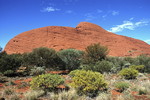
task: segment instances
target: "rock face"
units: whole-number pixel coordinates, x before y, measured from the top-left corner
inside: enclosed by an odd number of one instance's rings
[[[17,53],[31,52],[34,48],[43,47],[53,48],[57,50],[65,49],[69,48],[73,48],[81,50],[83,50],[89,45],[93,43],[99,43],[103,45],[108,47],[110,50],[109,55],[114,56],[136,56],[142,54],[150,54],[150,45],[140,40],[135,39],[128,37],[119,35],[109,32],[105,30],[99,26],[98,25],[86,22],[81,22],[80,24],[76,26],[76,28],[69,27],[51,26],[35,29],[25,32],[22,33],[18,35],[9,41],[4,49],[8,54]]]

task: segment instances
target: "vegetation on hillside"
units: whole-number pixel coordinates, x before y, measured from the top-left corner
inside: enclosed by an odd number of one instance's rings
[[[54,100],[76,100],[78,99],[85,100],[89,98],[97,100],[109,100],[112,94],[111,92],[115,91],[124,94],[122,98],[125,100],[129,100],[134,96],[130,93],[135,92],[139,95],[150,95],[150,84],[149,79],[150,67],[150,57],[146,55],[141,55],[135,58],[129,57],[111,57],[107,55],[109,51],[108,48],[99,44],[92,44],[86,48],[85,47],[85,51],[82,51],[74,49],[67,49],[59,51],[54,51],[56,50],[43,47],[34,49],[31,53],[17,54],[8,54],[4,51],[0,53],[0,90],[2,85],[1,84],[5,83],[6,87],[9,86],[15,86],[16,83],[7,79],[10,77],[17,78],[17,76],[26,78],[27,76],[32,78],[29,83],[23,82],[16,85],[20,88],[27,87],[31,87],[31,91],[24,93],[24,97],[28,100],[33,100],[45,95],[46,97],[49,96]],[[0,92],[0,97],[3,97],[3,95],[11,95],[12,100],[18,100],[19,96],[15,94],[15,89],[4,89],[4,91]],[[59,73],[55,74],[55,71],[59,71],[62,70],[68,73]],[[126,93],[127,95],[128,92],[128,97],[125,97]],[[132,88],[131,86],[132,83]]]

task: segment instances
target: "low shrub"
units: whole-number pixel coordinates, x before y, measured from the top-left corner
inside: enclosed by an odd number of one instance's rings
[[[103,75],[97,72],[90,71],[80,70],[75,70],[69,73],[71,74],[69,74],[72,78],[72,83],[70,83],[71,87],[73,87],[78,91],[76,92],[80,95],[86,95],[90,97],[94,97],[97,96],[98,92],[101,90],[102,90],[106,89],[107,85],[107,84],[104,79]]]
[[[50,90],[50,91],[53,90],[58,86],[64,83],[64,79],[59,75],[53,74],[44,74],[34,77],[30,83],[31,84],[31,88],[35,90],[35,89],[39,89]]]
[[[124,78],[129,80],[130,79],[135,79],[138,75],[138,71],[134,69],[130,68],[126,68],[122,69],[119,73],[119,75],[123,77]]]
[[[143,68],[144,70],[144,65],[132,65],[128,67],[130,68],[140,71],[138,72],[143,72],[144,71]]]
[[[130,87],[130,84],[126,82],[117,82],[115,85],[115,87],[119,90],[117,91],[122,92]]]

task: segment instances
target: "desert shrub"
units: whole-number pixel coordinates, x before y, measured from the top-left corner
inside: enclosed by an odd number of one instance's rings
[[[84,70],[90,70],[102,73],[107,72],[105,73],[111,72],[111,70],[113,67],[114,66],[113,63],[112,63],[108,61],[105,60],[101,61],[96,62],[96,64],[94,65],[86,65],[82,67]]]
[[[31,84],[31,88],[35,90],[36,89],[52,90],[53,90],[58,86],[64,83],[64,79],[59,75],[53,74],[43,74],[35,77],[34,77],[30,83]]]
[[[136,59],[138,63],[138,64],[135,65],[144,65],[145,67],[144,68],[144,72],[149,73],[150,73],[150,57],[146,55],[143,54],[143,55],[138,56]]]
[[[9,55],[4,52],[0,53],[0,72],[2,72],[2,73],[8,70],[14,70],[14,71],[19,67],[20,67],[22,62],[22,58],[20,54],[13,54]]]
[[[78,50],[72,49],[65,49],[67,50],[62,50],[58,52],[58,55],[64,63],[66,67],[67,70],[73,70],[78,68],[79,67],[81,62],[81,58],[83,54],[83,52]]]
[[[32,69],[31,67],[30,74],[31,75],[35,76],[40,75],[45,73],[45,67],[38,67],[34,66]]]
[[[139,71],[139,72],[143,72],[144,66],[145,65],[130,65],[132,66],[128,66],[131,68]]]
[[[134,69],[130,68],[126,68],[122,69],[119,73],[119,75],[126,79],[135,79],[138,75],[138,71]]]
[[[111,71],[111,72],[116,73],[123,69],[124,68],[128,67],[129,65],[128,66],[129,62],[125,61],[123,57],[107,57],[106,60],[112,63],[113,63],[114,66],[113,67]]]
[[[107,55],[109,50],[108,49],[107,47],[103,46],[98,43],[96,44],[97,43],[93,44],[92,44],[86,47],[85,50],[85,56],[83,62],[84,63],[91,63],[99,61],[106,58],[106,54]]]
[[[103,75],[97,72],[90,71],[80,70],[75,70],[69,73],[71,74],[69,74],[72,78],[72,83],[69,84],[76,89],[78,94],[80,95],[84,95],[83,94],[88,96],[91,97],[97,96],[98,92],[101,90],[105,89],[107,86],[107,84],[104,79]]]
[[[40,47],[42,48],[37,48],[32,51],[31,53],[27,53],[23,55],[23,65],[26,66],[44,66],[51,69],[59,69],[60,66],[63,66],[61,62],[61,60],[57,55],[55,50],[53,49],[48,48],[44,47]]]
[[[117,88],[119,92],[122,92],[130,87],[130,84],[126,82],[118,82],[116,83],[115,84],[116,89]]]

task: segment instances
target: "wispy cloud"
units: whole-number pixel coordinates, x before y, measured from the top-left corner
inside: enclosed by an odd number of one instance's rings
[[[147,43],[150,44],[150,39],[146,40],[143,40]]]
[[[114,16],[119,15],[119,11],[111,11],[111,14]]]
[[[50,7],[43,8],[41,11],[42,12],[53,12],[61,10],[57,8],[55,8],[50,6]]]
[[[108,31],[116,33],[116,32],[120,32],[126,29],[131,30],[133,30],[138,27],[148,25],[149,21],[142,20],[137,22],[131,22],[131,20],[127,21],[123,21],[123,24],[119,25],[117,25],[114,27],[110,28],[110,30],[108,30]]]

